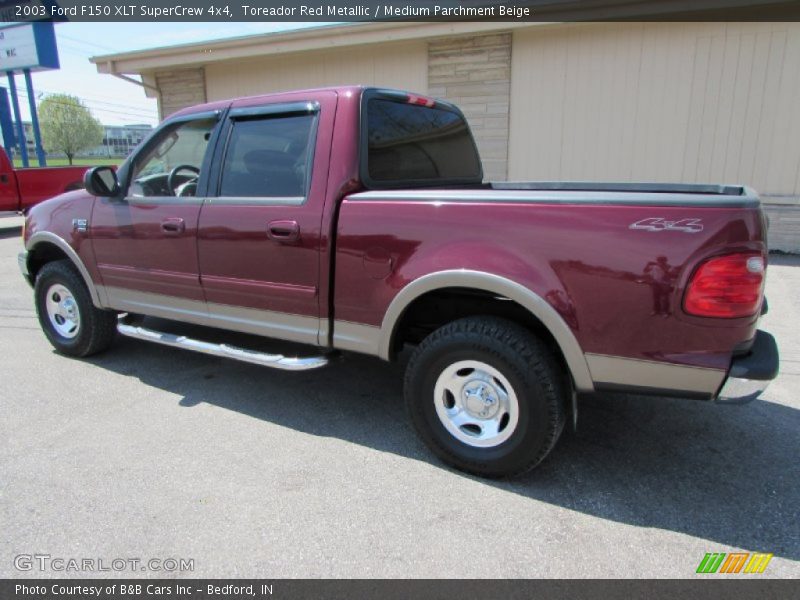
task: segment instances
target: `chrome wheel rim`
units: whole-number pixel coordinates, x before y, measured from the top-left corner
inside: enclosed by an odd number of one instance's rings
[[[78,335],[80,326],[80,314],[77,302],[70,290],[61,284],[53,284],[48,289],[45,298],[46,311],[50,322],[56,332],[64,338],[71,339]]]
[[[486,448],[498,446],[510,438],[516,429],[519,418],[519,405],[516,393],[508,380],[500,371],[482,361],[466,360],[454,363],[444,369],[437,379],[434,390],[434,401],[437,415],[448,432],[459,441],[470,446]]]

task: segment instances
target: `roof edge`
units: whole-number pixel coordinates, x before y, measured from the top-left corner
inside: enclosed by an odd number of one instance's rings
[[[553,23],[463,22],[448,23],[438,22],[425,23],[415,22],[378,22],[320,26],[282,32],[257,34],[217,40],[160,47],[144,50],[95,56],[88,59],[97,66],[98,73],[117,74],[140,74],[161,69],[196,66],[222,61],[246,57],[283,54],[377,43],[398,42],[438,37],[507,31],[522,27],[549,25]]]

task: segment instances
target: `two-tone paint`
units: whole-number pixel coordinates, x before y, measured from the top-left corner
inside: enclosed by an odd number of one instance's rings
[[[167,122],[215,112],[222,128],[234,109],[280,109],[304,102],[318,112],[310,191],[300,202],[218,197],[203,181],[196,198],[95,198],[78,191],[36,206],[27,219],[25,268],[33,274],[45,249],[57,248],[78,266],[98,307],[145,314],[392,358],[397,327],[410,303],[436,290],[465,288],[484,291],[525,308],[552,334],[578,391],[618,387],[714,397],[722,386],[734,355],[755,338],[757,316],[725,320],[691,317],[682,311],[682,298],[691,273],[703,259],[730,252],[753,251],[766,255],[765,225],[757,197],[748,189],[628,189],[538,189],[532,184],[489,184],[455,189],[368,191],[359,178],[360,87],[296,92],[213,103],[180,111]],[[300,235],[289,243],[269,237],[269,227],[276,222],[296,222]],[[211,143],[207,159],[212,177],[219,164],[218,149]],[[181,220],[181,231],[165,233],[164,222]],[[75,227],[75,218],[89,220],[87,232]],[[118,171],[124,184],[130,160]]]

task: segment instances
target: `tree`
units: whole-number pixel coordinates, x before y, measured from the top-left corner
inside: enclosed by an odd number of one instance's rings
[[[66,155],[71,166],[74,156],[80,151],[99,145],[102,141],[104,132],[101,123],[93,117],[90,111],[78,97],[62,94],[52,94],[43,99],[39,106],[39,114],[44,148],[49,152],[61,152]]]

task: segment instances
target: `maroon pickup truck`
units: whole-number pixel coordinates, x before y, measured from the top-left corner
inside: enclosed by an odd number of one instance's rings
[[[336,351],[360,352],[393,361],[404,347],[413,347],[405,377],[405,398],[411,418],[422,438],[443,461],[483,476],[506,476],[535,467],[551,451],[567,421],[575,418],[579,395],[608,390],[741,402],[755,398],[777,374],[778,356],[774,338],[756,328],[765,306],[763,295],[767,254],[765,218],[754,190],[734,185],[700,185],[483,182],[481,163],[469,127],[458,108],[446,102],[394,90],[342,87],[229,100],[185,109],[167,119],[117,171],[101,166],[86,173],[86,190],[67,193],[34,207],[27,218],[20,267],[35,290],[35,303],[43,331],[57,351],[83,357],[107,349],[116,334],[287,370],[322,368]],[[220,342],[211,334],[232,331],[308,344],[308,356],[283,356]],[[210,338],[189,337],[186,324],[207,326]],[[172,327],[156,327],[142,317],[157,317]]]

